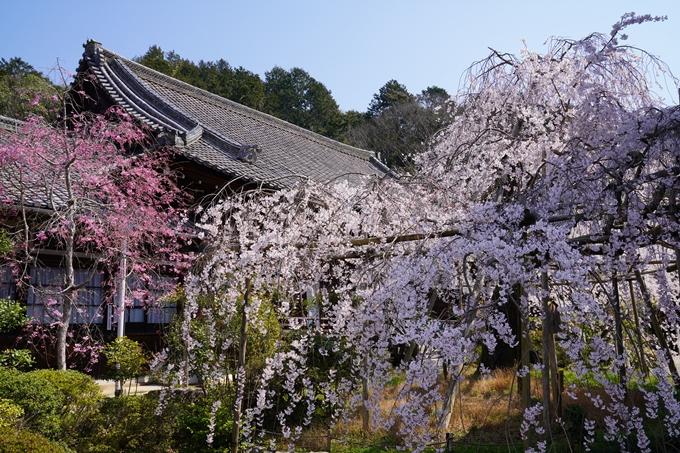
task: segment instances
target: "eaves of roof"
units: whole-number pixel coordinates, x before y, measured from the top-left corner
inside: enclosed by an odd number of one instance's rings
[[[87,42],[79,70],[89,69],[112,101],[174,145],[178,152],[200,164],[218,171],[228,177],[283,187],[302,179],[309,179],[323,183],[346,179],[352,184],[357,183],[361,177],[391,175],[390,170],[376,158],[375,153],[343,144],[182,82],[115,54],[94,41]]]

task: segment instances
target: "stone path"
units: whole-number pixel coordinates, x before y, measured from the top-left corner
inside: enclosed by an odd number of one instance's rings
[[[133,381],[130,388],[129,381],[126,381],[124,387],[123,385],[124,394],[127,395],[129,389],[132,394],[142,394],[163,389],[162,385],[142,383],[137,384]],[[106,397],[111,397],[115,396],[115,381],[109,380],[97,380],[95,381],[99,386]]]

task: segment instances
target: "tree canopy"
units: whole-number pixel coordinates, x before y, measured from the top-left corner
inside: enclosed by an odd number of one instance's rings
[[[32,66],[17,56],[8,60],[0,59],[0,115],[13,118],[24,119],[30,114],[54,117],[55,113],[54,109],[58,108],[57,95],[60,91],[41,73]]]
[[[157,274],[173,275],[185,262],[178,234],[183,197],[175,186],[172,173],[168,167],[168,151],[161,149],[152,150],[147,137],[123,110],[111,110],[105,115],[80,113],[51,124],[41,117],[33,116],[13,132],[0,132],[0,211],[11,227],[8,231],[18,250],[5,260],[15,271],[18,286],[29,292],[32,299],[33,314],[40,322],[34,324],[39,335],[41,324],[56,329],[57,368],[66,369],[68,352],[85,355],[96,360],[100,345],[94,331],[88,331],[89,324],[101,322],[104,304],[113,294],[97,298],[87,289],[88,282],[106,272],[117,276],[121,256],[129,262],[128,269],[150,289]],[[59,269],[49,267],[44,260],[57,258]],[[71,331],[75,323],[83,331],[80,336]],[[141,288],[136,297],[145,298]],[[70,96],[62,102],[71,102]]]
[[[449,101],[449,94],[442,88],[434,86],[429,87],[416,96],[408,92],[405,86],[391,79],[374,96],[363,119],[351,124],[349,133],[350,141],[357,146],[377,152],[384,163],[398,172],[415,170],[415,158],[433,145],[437,133],[450,123],[454,113],[454,107]]]
[[[534,369],[541,374],[542,401],[523,399],[522,437],[535,440],[531,451],[548,451],[554,441],[557,402],[572,390],[559,388],[557,363],[548,345],[564,349],[571,370],[583,381],[595,379],[603,391],[584,394],[603,412],[605,436],[620,443],[622,450],[650,451],[645,422],[662,419],[667,435],[680,436],[677,355],[680,278],[677,263],[680,252],[677,204],[680,145],[680,108],[665,106],[654,92],[655,67],[666,70],[662,63],[642,51],[620,44],[621,30],[630,24],[661,19],[627,13],[608,35],[593,34],[581,40],[553,39],[545,55],[525,50],[518,56],[494,52],[474,68],[469,84],[454,98],[461,110],[431,150],[418,157],[419,171],[400,180],[370,181],[365,187],[302,185],[274,193],[243,194],[216,204],[205,212],[203,226],[215,242],[198,269],[187,281],[184,320],[188,360],[199,354],[213,383],[226,378],[221,348],[205,348],[219,332],[218,326],[241,314],[244,326],[260,305],[274,296],[280,319],[289,317],[299,293],[314,293],[315,307],[326,315],[330,328],[319,331],[300,325],[298,340],[279,344],[267,361],[256,394],[241,419],[241,441],[251,444],[265,441],[259,435],[266,419],[288,438],[294,439],[322,405],[335,423],[348,411],[362,410],[366,426],[393,429],[418,451],[448,427],[463,369],[476,361],[479,344],[493,351],[500,342],[512,345],[539,333],[543,340]],[[413,344],[428,352],[396,366],[404,376],[395,404],[383,411],[378,403],[394,372],[388,348],[395,344]],[[331,369],[309,374],[316,356],[329,355],[352,371],[340,375]],[[190,334],[193,319],[207,320],[215,326],[200,342]],[[451,371],[445,394],[440,392],[439,366],[444,361]],[[530,362],[518,361],[516,377],[529,386]],[[244,397],[239,368],[233,398],[239,411]],[[503,307],[516,306],[522,327],[511,325]],[[633,384],[643,390],[644,407],[636,406],[629,395]],[[585,417],[586,445],[593,440],[596,420]],[[208,308],[197,303],[206,293],[216,298]],[[435,313],[436,300],[446,307]],[[523,357],[533,353],[529,341]]]
[[[337,104],[326,87],[300,68],[294,68],[289,71],[279,67],[275,67],[270,71],[265,73],[265,100],[264,111],[291,123],[332,138],[338,137],[342,131],[343,123],[341,114]]]

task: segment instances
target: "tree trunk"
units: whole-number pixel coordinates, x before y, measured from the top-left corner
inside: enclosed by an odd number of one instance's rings
[[[657,308],[653,305],[643,277],[640,271],[636,269],[635,276],[640,287],[643,298],[650,312],[650,321],[654,332],[665,355],[668,354],[667,361],[670,370],[676,377],[678,374],[678,370],[672,356],[670,356],[671,352],[667,341],[658,319]],[[676,388],[680,388],[680,382],[676,383]]]
[[[73,306],[73,292],[68,292],[62,296],[62,314],[57,332],[56,352],[57,358],[57,370],[67,370],[66,361],[67,339],[67,335],[69,327],[71,314]]]
[[[620,298],[617,275],[615,271],[612,277],[613,301],[615,320],[616,349],[618,358],[622,360],[624,359],[624,353],[623,332],[621,311],[620,304]],[[626,368],[625,363],[622,363],[619,368],[618,372],[619,378],[619,384],[626,386]]]
[[[650,376],[649,375],[649,370],[647,366],[645,357],[644,352],[644,345],[641,332],[638,313],[637,310],[635,294],[632,280],[628,280],[631,303],[633,311],[634,316],[636,336],[638,344],[638,346],[636,349],[637,354],[640,361],[641,367],[646,377]]]
[[[531,407],[531,385],[530,362],[530,358],[531,346],[528,327],[526,323],[521,319],[520,329],[521,339],[521,362],[522,368],[526,373],[520,380],[519,385],[521,392],[522,409],[525,410]],[[526,433],[526,438],[524,441],[524,447],[525,451],[531,447],[532,443],[532,432],[530,431]]]
[[[464,367],[464,363],[460,363],[451,371],[444,402],[442,406],[442,412],[439,419],[439,428],[445,430],[449,426],[456,399],[459,389],[460,383],[459,379]],[[463,338],[469,338],[475,318],[475,311],[479,303],[478,290],[478,286],[476,281],[475,288],[470,296],[473,302],[470,306],[470,308],[465,317],[464,322],[466,326]],[[462,306],[462,297],[461,304]]]
[[[491,370],[513,368],[515,367],[519,358],[519,346],[512,347],[503,341],[498,341],[492,354],[485,345],[482,345],[482,351],[479,364],[483,364],[486,368]],[[520,316],[518,304],[509,301],[498,308],[498,311],[503,313],[506,317],[513,334],[513,338],[518,344],[521,340],[521,334],[517,329]],[[498,289],[496,289],[493,296],[496,301],[499,298]]]
[[[563,417],[561,395],[562,392],[559,379],[559,375],[554,334],[551,332],[548,338],[549,338],[550,365],[550,369],[552,392],[552,399],[554,407],[554,412],[555,416],[561,418]]]
[[[60,322],[58,327],[56,349],[57,347],[57,370],[67,370],[66,362],[67,336],[72,312],[74,304],[75,271],[73,266],[74,260],[75,228],[75,224],[71,216],[69,224],[71,231],[65,242],[65,255],[64,257],[66,265],[64,279],[64,285],[61,293],[62,305],[62,310]]]

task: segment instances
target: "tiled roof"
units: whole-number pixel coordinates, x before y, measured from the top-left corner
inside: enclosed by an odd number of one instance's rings
[[[185,156],[230,178],[241,178],[245,181],[263,182],[276,187],[287,186],[301,179],[310,179],[323,183],[346,179],[355,184],[362,175],[385,175],[390,171],[376,159],[373,152],[352,147],[327,138],[255,110],[197,88],[124,58],[104,48],[97,42],[89,41],[85,46],[81,70],[86,66],[96,77],[100,85],[114,102],[162,135],[171,137],[177,151]]]
[[[66,192],[61,185],[47,182],[38,175],[34,175],[29,172],[22,172],[20,183],[18,177],[17,168],[11,165],[7,166],[3,165],[0,169],[0,198],[4,203],[42,209],[51,207],[49,200],[57,205],[62,204],[67,198]],[[11,145],[14,137],[21,133],[21,127],[27,123],[0,115],[0,147],[4,145]]]

